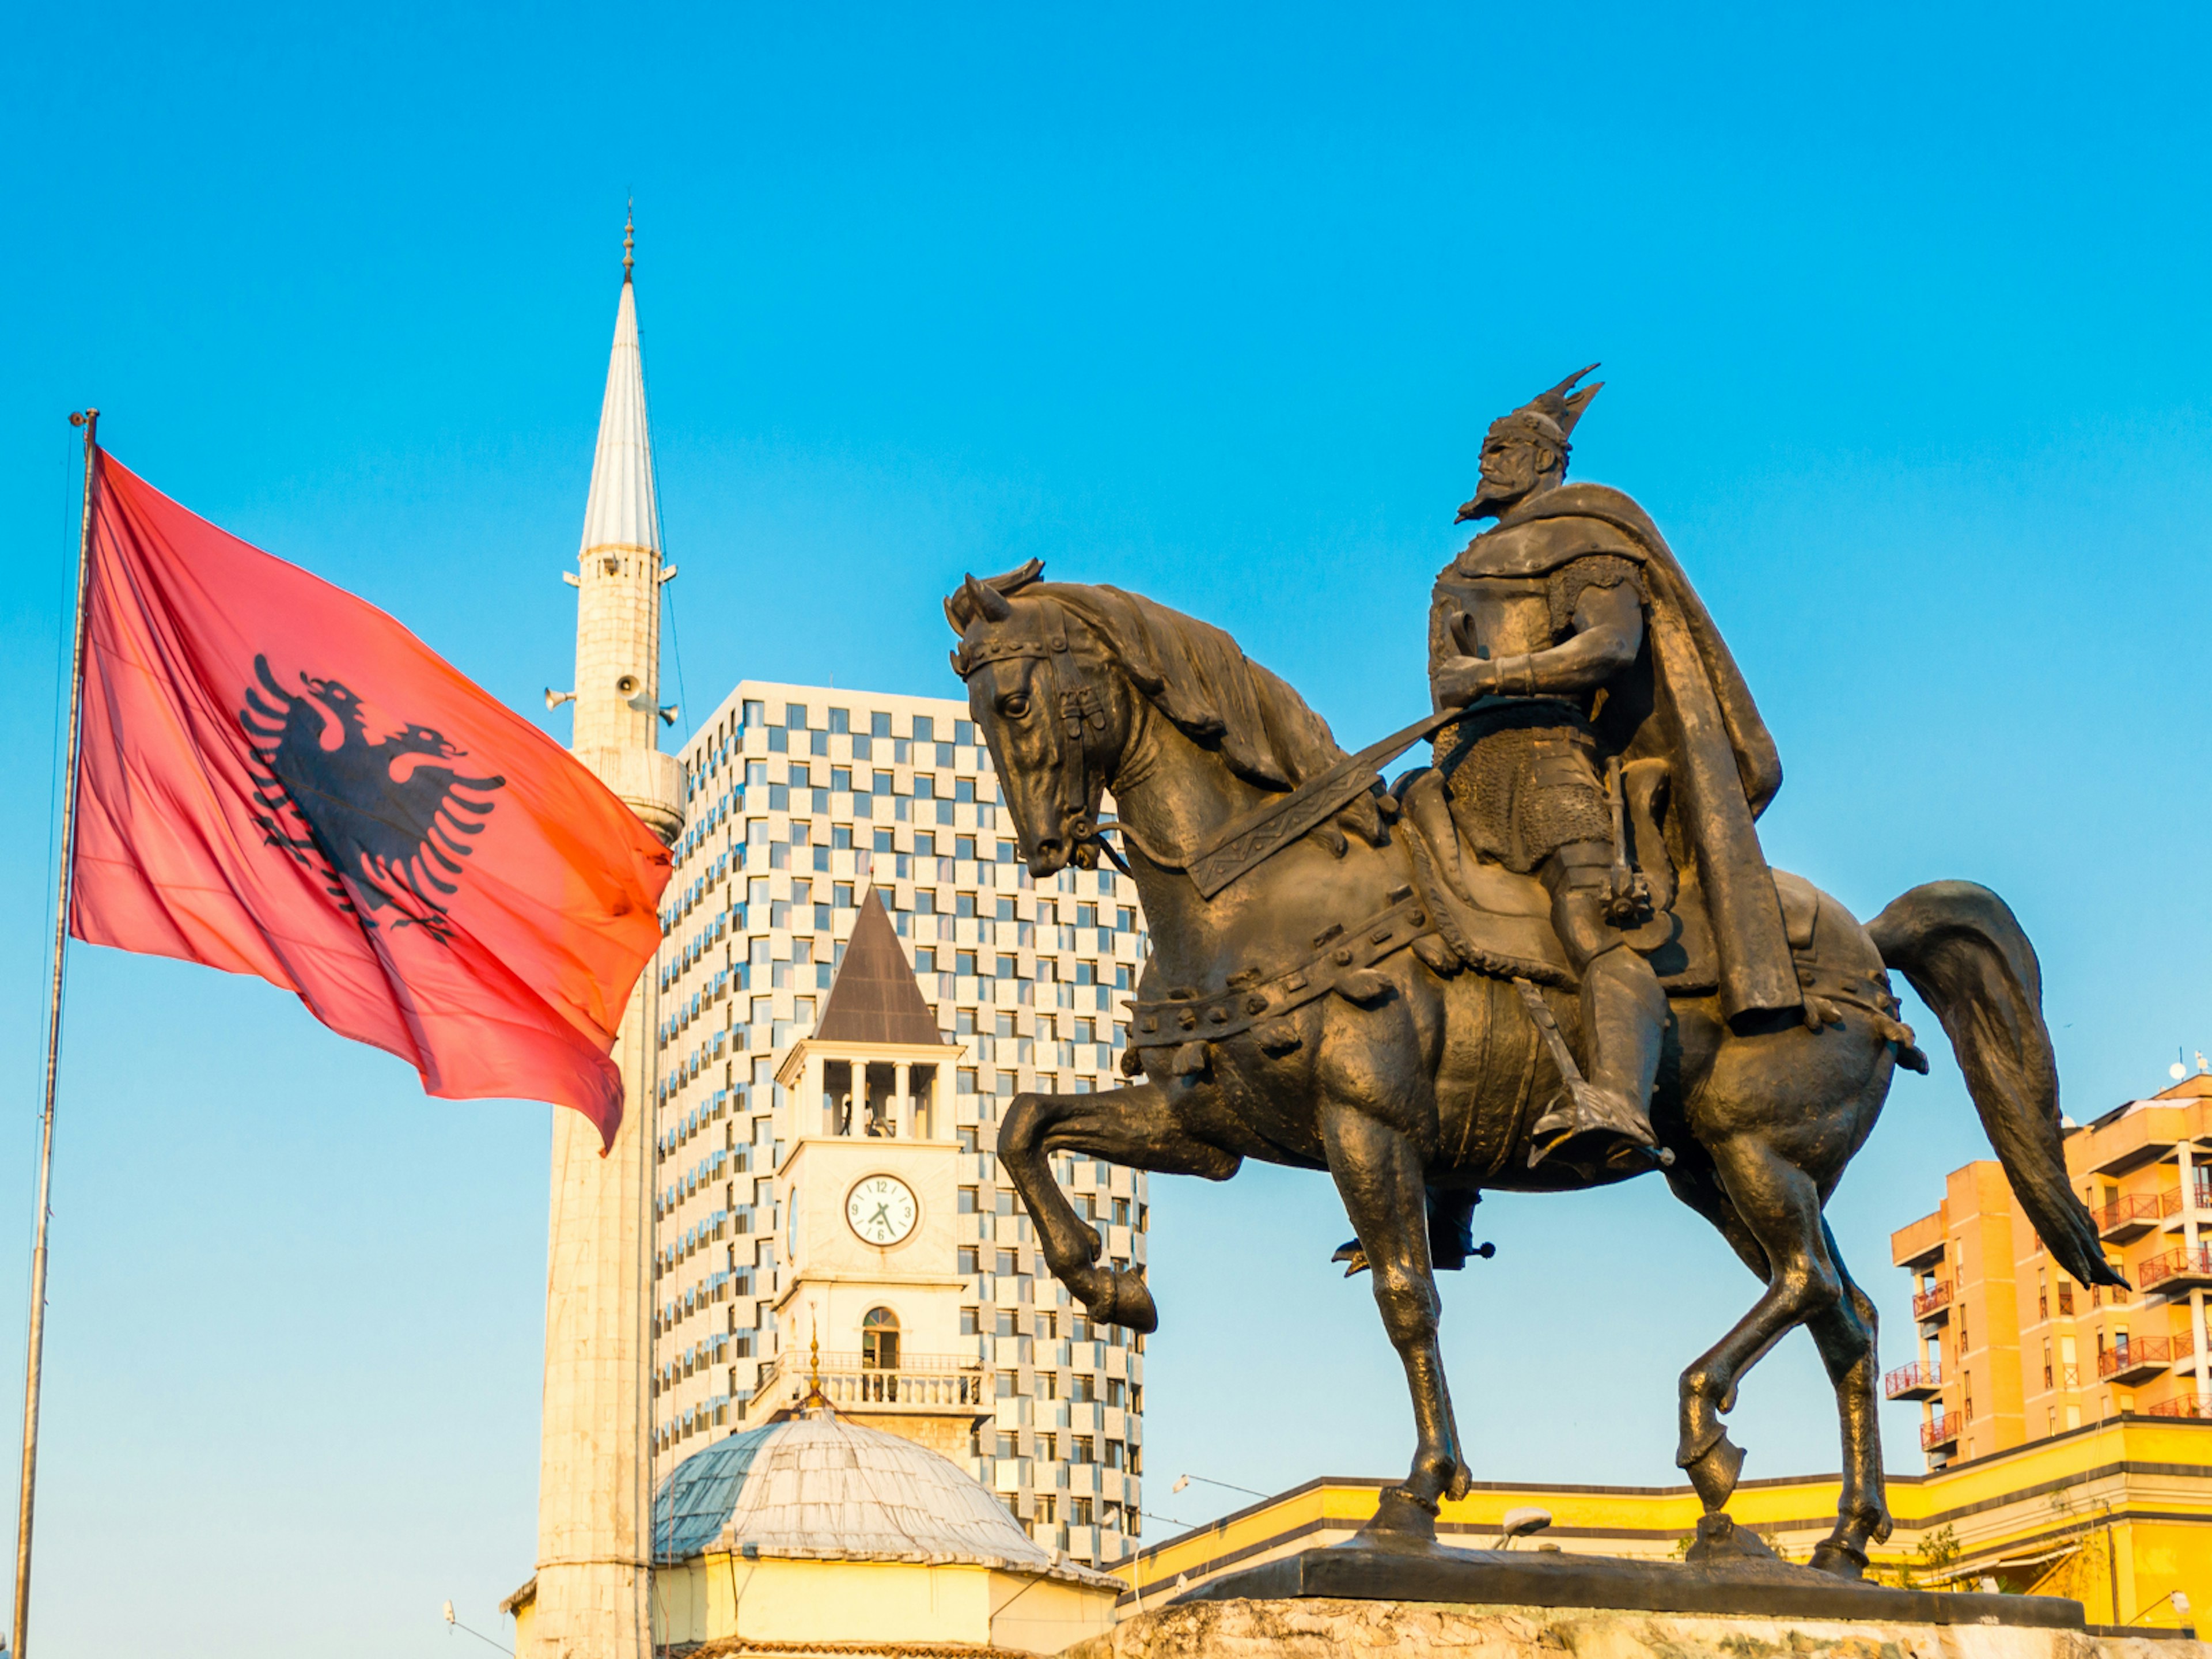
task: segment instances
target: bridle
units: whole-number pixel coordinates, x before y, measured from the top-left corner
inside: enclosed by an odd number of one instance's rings
[[[964,682],[975,671],[993,662],[1021,658],[1036,659],[1042,666],[1047,710],[1059,724],[1062,738],[1054,811],[1066,829],[1071,861],[1082,869],[1094,868],[1101,853],[1126,876],[1135,877],[1123,856],[1103,836],[1104,830],[1117,830],[1152,862],[1171,870],[1183,867],[1178,861],[1158,853],[1121,819],[1099,821],[1096,807],[1107,782],[1103,747],[1110,726],[1108,710],[1097,689],[1076,672],[1064,615],[1056,605],[1035,606],[1044,625],[1042,638],[1017,634],[963,644],[954,654],[954,667]]]

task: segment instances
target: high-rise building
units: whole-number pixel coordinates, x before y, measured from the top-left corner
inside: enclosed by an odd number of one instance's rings
[[[1922,1446],[1934,1468],[2131,1414],[2189,1420],[2212,1418],[2212,1343],[2207,1343],[2206,1297],[2212,1290],[2212,1075],[2200,1072],[2150,1098],[2128,1102],[2087,1124],[2065,1129],[2065,1162],[2075,1191],[2094,1215],[2106,1256],[2134,1288],[2081,1285],[2055,1263],[2027,1222],[1997,1163],[1979,1160],[1950,1174],[1938,1210],[1892,1235],[1893,1260],[1914,1276],[1917,1358],[1886,1375],[1887,1398],[1923,1401]]]
[[[825,1392],[840,1408],[951,1455],[995,1492],[1038,1541],[1088,1564],[1120,1560],[1139,1533],[1143,1340],[1124,1328],[1094,1326],[1042,1266],[1031,1226],[994,1157],[998,1117],[1018,1089],[1079,1092],[1113,1087],[1145,938],[1133,886],[1104,868],[1033,880],[1018,858],[988,755],[958,701],[745,682],[703,721],[681,753],[687,820],[663,912],[665,942],[652,989],[657,996],[653,1405],[655,1458],[663,1470],[718,1437],[797,1407],[817,1340]],[[1117,1265],[1145,1262],[1145,1177],[1095,1160],[1057,1155],[1052,1164]]]
[[[532,1583],[511,1599],[526,1653],[553,1659],[649,1659],[650,1401],[647,1370],[652,1159],[655,980],[649,970],[632,995],[614,1052],[625,1085],[625,1118],[604,1158],[598,1130],[577,1112],[554,1109],[537,1571]],[[674,571],[663,566],[628,232],[623,276],[577,570],[563,576],[579,592],[574,692],[548,698],[574,702],[573,752],[665,841],[673,841],[684,824],[685,777],[679,760],[658,750],[659,590]]]

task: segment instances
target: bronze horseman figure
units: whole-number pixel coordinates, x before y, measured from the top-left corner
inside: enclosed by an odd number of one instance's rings
[[[1433,1541],[1438,1503],[1470,1482],[1439,1355],[1436,1272],[1463,1267],[1481,1190],[1563,1191],[1660,1170],[1675,1194],[1712,1224],[1762,1286],[1748,1312],[1680,1375],[1678,1458],[1705,1504],[1692,1560],[1765,1553],[1724,1512],[1743,1460],[1722,1424],[1747,1371],[1791,1328],[1809,1329],[1834,1385],[1844,1455],[1837,1524],[1811,1565],[1849,1579],[1889,1528],[1877,1431],[1875,1309],[1839,1259],[1821,1210],[1875,1121],[1897,1066],[1926,1069],[1888,979],[1900,970],[1945,1024],[1985,1129],[2024,1208],[2059,1264],[2081,1283],[2118,1283],[2063,1165],[2055,1073],[2033,946],[1996,894],[1963,881],[1915,887],[1864,926],[1829,895],[1765,863],[1753,824],[1781,779],[1775,749],[1720,635],[1652,521],[1620,491],[1565,481],[1571,434],[1595,392],[1577,374],[1491,427],[1470,516],[1497,519],[1438,578],[1431,619],[1431,716],[1350,757],[1302,698],[1217,629],[1117,588],[1043,582],[1039,566],[964,585],[945,602],[973,713],[988,743],[1028,867],[1038,878],[1112,857],[1139,887],[1154,945],[1133,1006],[1124,1088],[1094,1095],[1018,1094],[1002,1121],[999,1150],[1053,1271],[1099,1320],[1153,1330],[1158,1316],[1139,1273],[1112,1261],[1053,1180],[1048,1154],[1064,1149],[1157,1172],[1228,1179],[1246,1158],[1329,1171],[1358,1237],[1340,1255],[1364,1268],[1409,1382],[1418,1443],[1406,1481],[1384,1493],[1369,1536],[1406,1547]],[[1428,735],[1437,758],[1385,786],[1378,769]]]
[[[1802,1005],[1777,899],[1752,823],[1780,786],[1779,759],[1732,658],[1655,526],[1625,494],[1598,485],[1564,486],[1572,429],[1600,386],[1571,391],[1588,368],[1492,424],[1481,451],[1481,486],[1457,518],[1498,520],[1438,576],[1430,616],[1431,682],[1438,708],[1464,708],[1468,716],[1436,740],[1455,819],[1471,848],[1519,873],[1536,872],[1551,899],[1550,919],[1576,975],[1589,1071],[1534,1128],[1539,1158],[1578,1146],[1632,1173],[1640,1156],[1661,1152],[1645,1113],[1659,1060],[1668,1008],[1656,974],[1622,928],[1650,919],[1649,883],[1631,873],[1617,844],[1606,777],[1619,793],[1621,761],[1657,756],[1677,782],[1683,837],[1712,919],[1725,1012],[1790,1012]]]

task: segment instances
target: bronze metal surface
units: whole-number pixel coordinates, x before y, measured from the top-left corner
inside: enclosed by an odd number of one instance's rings
[[[1338,1255],[1365,1268],[1414,1407],[1415,1455],[1362,1535],[1372,1546],[1433,1543],[1439,1503],[1466,1494],[1471,1475],[1443,1370],[1436,1276],[1468,1260],[1468,1211],[1484,1188],[1547,1192],[1608,1184],[1652,1170],[1719,1232],[1759,1285],[1747,1313],[1680,1373],[1676,1457],[1705,1507],[1691,1561],[1702,1571],[1797,1586],[1861,1577],[1869,1543],[1887,1538],[1875,1308],[1835,1250],[1821,1208],[1874,1126],[1897,1066],[1925,1068],[1888,976],[1900,971],[1943,1024],[1992,1146],[2039,1237],[2078,1282],[2119,1284],[2064,1167],[2055,1069],[2033,948],[2002,898],[1966,881],[1918,885],[1864,924],[1829,894],[1767,866],[1754,823],[1781,782],[1780,759],[1733,657],[1657,526],[1620,490],[1564,481],[1571,434],[1594,392],[1572,377],[1493,424],[1481,450],[1482,487],[1461,516],[1498,520],[1454,561],[1430,613],[1435,714],[1352,757],[1298,694],[1213,626],[1118,588],[1044,581],[1040,565],[964,585],[945,602],[960,672],[1033,877],[1096,860],[1102,799],[1111,790],[1152,937],[1122,1070],[1142,1079],[1103,1093],[1017,1093],[1000,1119],[1000,1166],[1024,1198],[1048,1267],[1097,1321],[1149,1332],[1159,1316],[1139,1265],[1115,1257],[1055,1182],[1051,1155],[1065,1151],[1153,1172],[1228,1179],[1246,1158],[1328,1171],[1358,1237]],[[1778,1568],[1725,1513],[1744,1460],[1723,1424],[1748,1371],[1788,1331],[1805,1328],[1832,1380],[1844,1454],[1836,1528],[1804,1570]],[[1376,769],[1424,733],[1458,723],[1437,769],[1474,768],[1449,790],[1429,771],[1383,788]],[[1492,579],[1503,580],[1522,653],[1474,657]],[[1495,1580],[1503,1565],[1415,1553],[1390,1572]],[[1587,1559],[1513,1555],[1510,1573],[1595,1573]],[[1481,842],[1502,825],[1525,861],[1504,864]],[[1529,584],[1543,588],[1546,633],[1534,635]]]

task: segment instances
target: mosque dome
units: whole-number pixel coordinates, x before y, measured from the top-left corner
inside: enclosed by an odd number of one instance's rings
[[[731,1436],[684,1459],[662,1484],[654,1508],[655,1555],[662,1562],[686,1561],[712,1549],[769,1559],[980,1565],[1119,1590],[1121,1581],[1072,1563],[1036,1544],[988,1489],[943,1456],[896,1435],[847,1422],[828,1408]]]

